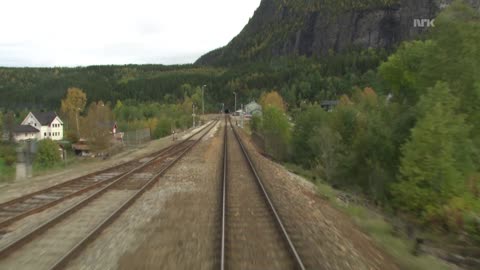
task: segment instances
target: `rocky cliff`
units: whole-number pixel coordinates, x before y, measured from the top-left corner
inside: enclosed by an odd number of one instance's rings
[[[250,60],[267,59],[273,56],[293,55],[320,56],[333,52],[340,52],[354,48],[390,48],[402,41],[415,38],[433,26],[429,24],[443,8],[448,7],[452,0],[370,0],[363,1],[334,0],[312,0],[308,1],[290,0],[262,0],[260,5],[249,22],[238,36],[233,39],[227,46],[213,51],[203,56],[198,60],[196,64],[214,64],[227,65]],[[480,11],[480,0],[468,0],[467,2]]]

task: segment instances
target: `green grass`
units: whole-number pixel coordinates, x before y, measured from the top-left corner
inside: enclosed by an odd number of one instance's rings
[[[0,182],[3,182],[13,180],[13,179],[15,172],[15,168],[11,166],[7,166],[2,158],[1,160],[0,158]]]
[[[416,256],[412,254],[414,243],[406,238],[394,233],[392,225],[385,221],[381,215],[365,207],[351,204],[347,205],[337,201],[337,196],[338,192],[329,185],[316,178],[313,172],[292,164],[285,164],[285,167],[293,173],[300,175],[316,184],[318,194],[331,202],[334,207],[350,216],[356,225],[358,226],[376,242],[378,246],[391,256],[401,269],[407,269],[420,270],[427,269],[446,270],[451,268],[439,259],[429,255]]]
[[[392,225],[388,223],[379,215],[371,212],[372,211],[360,206],[351,205],[347,206],[337,206],[337,208],[341,209],[350,216],[351,216],[355,224],[361,227],[363,231],[370,235],[381,248],[393,257],[397,264],[403,269],[412,269],[416,270],[427,269],[435,269],[439,270],[446,269],[450,269],[447,265],[435,257],[428,255],[414,256],[411,251],[413,250],[413,242],[394,234]]]
[[[44,167],[41,165],[35,162],[33,164],[33,176],[41,176],[49,174],[57,173],[69,168],[83,164],[88,163],[92,163],[96,161],[95,159],[88,159],[82,160],[77,157],[72,153],[68,153],[67,156],[67,160],[58,162],[52,166],[48,167]]]

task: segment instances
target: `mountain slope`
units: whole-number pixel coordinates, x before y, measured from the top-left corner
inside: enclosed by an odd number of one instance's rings
[[[439,11],[448,6],[452,0],[365,0],[361,1],[341,0],[262,0],[259,7],[241,33],[226,46],[208,53],[197,60],[197,64],[230,65],[235,63],[253,60],[268,59],[273,56],[297,55],[314,56],[326,55],[330,52],[340,52],[354,48],[390,48],[402,41],[417,37],[429,27],[414,27],[414,19],[433,19]],[[468,2],[478,9],[480,5],[480,0],[469,0]]]

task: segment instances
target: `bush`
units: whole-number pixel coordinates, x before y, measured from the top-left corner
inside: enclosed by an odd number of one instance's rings
[[[252,118],[251,123],[251,127],[252,131],[257,132],[259,132],[261,129],[262,122],[261,124],[262,118],[260,116],[256,115],[255,114]]]
[[[291,129],[290,124],[287,117],[281,110],[277,108],[272,106],[268,106],[264,111],[262,128],[262,132],[265,139],[265,143],[267,153],[280,160],[285,160],[288,155],[288,150],[290,142],[291,136]]]
[[[58,148],[60,147],[55,142],[49,139],[45,139],[38,142],[38,149],[35,161],[36,162],[43,167],[51,167],[55,165],[57,163],[61,161],[61,159],[60,154]]]
[[[11,166],[15,164],[16,160],[16,155],[15,146],[14,144],[6,143],[0,143],[0,159],[2,159],[3,160],[5,165],[7,166]]]
[[[172,123],[171,119],[163,118],[159,120],[157,125],[153,133],[154,138],[158,139],[159,138],[167,136],[171,133]]]

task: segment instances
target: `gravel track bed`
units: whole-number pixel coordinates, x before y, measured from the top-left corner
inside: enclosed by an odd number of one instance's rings
[[[92,202],[88,206],[79,210],[36,238],[0,262],[0,268],[5,269],[48,269],[61,257],[84,237],[97,225],[104,219],[126,199],[133,194],[133,191],[122,191],[116,190],[107,193]]]
[[[51,218],[57,215],[80,201],[84,199],[97,190],[93,190],[78,196],[68,199],[57,205],[30,216],[26,217],[21,220],[17,221],[6,227],[0,231],[0,246],[3,246],[24,234],[29,231],[37,227]]]
[[[86,193],[85,193],[66,200],[51,208],[46,209],[36,214],[29,216],[17,221],[0,231],[0,247],[29,231],[68,208],[104,187],[106,185],[102,185]],[[114,188],[122,190],[125,189],[133,190],[138,189],[148,181],[151,177],[169,164],[174,157],[167,157],[169,158],[162,159],[149,165],[142,169],[142,172],[136,173],[124,179],[120,185]],[[189,141],[187,144],[191,144]],[[178,152],[175,156],[178,156]]]
[[[57,184],[65,182],[69,180],[84,176],[84,175],[125,163],[132,160],[146,156],[169,146],[179,141],[172,141],[172,137],[168,136],[160,139],[151,141],[141,145],[126,149],[120,153],[113,156],[106,160],[97,159],[93,159],[81,162],[75,165],[59,171],[55,171],[44,175],[36,176],[31,179],[4,183],[0,183],[0,203],[19,197],[23,195],[35,192]],[[200,129],[200,127],[194,130],[190,129],[177,134],[178,138],[184,137],[188,137]]]
[[[247,161],[242,152],[240,145],[237,141],[231,127],[228,127],[227,135],[228,155],[227,201],[226,224],[226,269],[293,269],[294,265],[287,246],[264,197],[256,182],[257,181],[250,169]]]
[[[212,138],[203,140],[198,144],[160,179],[151,189],[144,194],[111,225],[69,265],[67,269],[212,269],[217,263],[218,225],[218,211],[220,176],[221,164],[219,158],[222,149],[220,136],[216,135]]]
[[[307,269],[375,269],[382,270],[398,268],[386,254],[376,247],[372,240],[358,229],[346,215],[335,209],[317,195],[314,185],[302,178],[289,172],[280,165],[269,160],[258,153],[246,135],[241,131],[239,132],[274,203]]]

